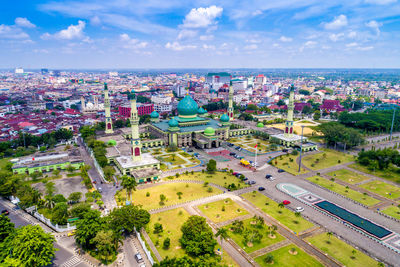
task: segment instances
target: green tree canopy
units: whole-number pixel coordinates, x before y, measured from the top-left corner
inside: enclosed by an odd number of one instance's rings
[[[128,233],[132,233],[135,227],[138,231],[147,224],[149,223],[150,219],[150,214],[139,206],[131,205],[127,205],[129,206],[124,206],[118,209],[114,209],[110,214],[111,220],[111,227],[116,231],[123,230]]]

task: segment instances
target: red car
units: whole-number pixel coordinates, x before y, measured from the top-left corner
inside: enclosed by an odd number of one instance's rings
[[[286,200],[285,199],[282,203],[285,205],[287,205],[291,203],[290,201]]]

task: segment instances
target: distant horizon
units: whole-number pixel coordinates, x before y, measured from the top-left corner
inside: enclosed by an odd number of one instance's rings
[[[270,67],[260,68],[240,67],[242,68],[228,67],[215,68],[207,67],[177,67],[155,68],[157,67],[149,68],[60,68],[46,67],[34,68],[14,67],[8,68],[0,68],[0,71],[13,71],[18,68],[22,68],[24,70],[35,71],[39,71],[43,69],[47,69],[50,71],[55,71],[53,70],[62,71],[78,70],[87,71],[93,70],[102,71],[134,71],[157,70],[211,70],[209,71],[218,70],[222,71],[235,70],[400,70],[400,66],[399,68],[355,68],[333,67],[304,67],[282,68],[276,68]]]

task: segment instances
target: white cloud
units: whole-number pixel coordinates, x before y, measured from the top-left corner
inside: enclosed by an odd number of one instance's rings
[[[357,32],[353,31],[349,32],[347,36],[350,38],[355,38],[357,36]]]
[[[48,33],[44,33],[41,37],[43,39],[53,39],[51,38],[62,40],[82,39],[85,38],[84,32],[83,31],[86,25],[87,24],[83,21],[79,20],[77,25],[71,25],[67,27],[69,28],[60,31],[52,35]]]
[[[325,29],[329,30],[333,30],[341,28],[348,25],[347,17],[346,16],[342,14],[337,17],[335,17],[333,21],[330,22],[325,24]]]
[[[95,25],[93,26],[97,26],[101,25],[101,21],[99,17],[97,16],[95,16],[90,19],[90,24]]]
[[[197,31],[185,29],[181,30],[178,36],[178,40],[182,39],[191,38],[195,37],[197,35]]]
[[[258,45],[254,44],[250,44],[252,45],[247,45],[243,48],[246,50],[256,50],[258,47]]]
[[[28,34],[24,32],[20,29],[16,27],[12,26],[4,25],[5,24],[0,24],[0,39],[28,39],[30,38]]]
[[[202,48],[206,50],[215,50],[215,46],[213,45],[211,45],[203,44]]]
[[[379,37],[380,34],[380,28],[378,27],[382,26],[382,23],[380,23],[374,20],[372,20],[367,23],[365,25],[370,28],[374,30]]]
[[[344,37],[344,33],[340,33],[336,34],[333,33],[329,35],[329,39],[334,42],[336,42]]]
[[[209,41],[214,39],[214,35],[202,35],[198,38],[202,41]]]
[[[17,17],[15,20],[15,24],[18,26],[28,28],[34,28],[37,26],[32,23],[26,18],[21,17]]]
[[[292,42],[293,40],[293,39],[289,37],[281,36],[279,40],[282,42]]]
[[[357,47],[358,45],[358,43],[354,42],[346,44],[346,47],[349,48]]]
[[[368,51],[373,49],[375,47],[371,46],[368,46],[364,47],[357,47],[358,50],[363,51]]]
[[[304,52],[302,51],[306,48],[311,48],[316,47],[314,46],[318,43],[315,41],[308,41],[304,43],[299,49],[300,52]]]
[[[139,41],[138,39],[130,38],[128,34],[125,33],[120,35],[120,40],[122,43],[122,47],[126,49],[134,49],[132,50],[142,49],[147,47],[148,43],[143,41]]]
[[[257,43],[261,43],[262,41],[258,39],[250,39],[245,41],[248,43],[251,43],[256,44]]]
[[[170,49],[176,51],[180,51],[188,49],[194,49],[197,47],[193,45],[182,45],[177,42],[171,42],[173,43],[168,42],[165,46],[165,48]]]
[[[263,12],[261,10],[257,10],[253,12],[252,15],[253,16],[257,16],[262,14]]]
[[[365,0],[365,3],[380,5],[385,5],[397,2],[397,0]]]
[[[212,24],[213,24],[215,19],[221,16],[223,9],[222,7],[218,7],[214,5],[211,6],[206,8],[201,7],[196,9],[197,8],[193,8],[185,17],[183,27],[192,28],[203,28],[207,27]]]

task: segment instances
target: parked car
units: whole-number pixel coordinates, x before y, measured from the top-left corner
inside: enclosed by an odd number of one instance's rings
[[[288,152],[288,149],[282,149],[282,152]]]
[[[1,211],[1,214],[4,215],[9,215],[9,211],[6,209],[5,209]]]
[[[140,253],[136,253],[138,254],[135,254],[135,258],[138,263],[143,262],[143,259]]]
[[[296,207],[296,212],[303,212],[304,210],[304,208],[302,207]]]
[[[268,174],[264,177],[268,179],[272,177],[272,175]]]
[[[244,176],[243,181],[247,181],[248,179],[249,178],[245,177]]]
[[[67,236],[71,236],[75,235],[76,231],[77,230],[73,230],[70,232],[68,232]]]
[[[234,172],[231,174],[236,176],[237,174],[237,172]]]
[[[235,154],[237,153],[232,152],[228,155],[233,156],[237,155]]]
[[[264,191],[266,189],[264,187],[260,187],[259,186],[258,191]]]
[[[282,173],[285,172],[283,169],[278,169],[278,173]]]
[[[100,193],[102,193],[102,188],[100,186],[98,189],[99,194]]]
[[[285,205],[289,205],[291,202],[288,200],[284,200],[282,203]]]
[[[250,181],[249,180],[248,184],[252,185],[256,184],[256,181],[252,181],[254,180]]]
[[[238,149],[241,147],[237,146],[235,148],[236,150],[240,150]]]
[[[187,152],[193,152],[193,149],[189,148],[188,150],[187,148]]]

